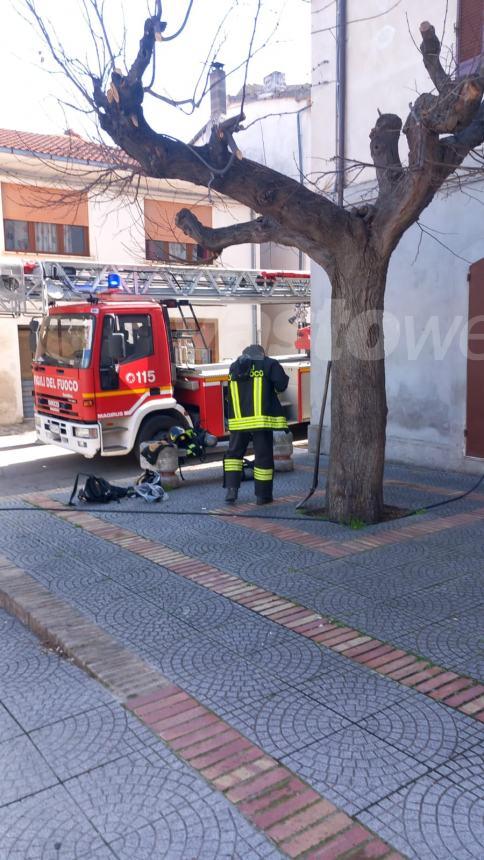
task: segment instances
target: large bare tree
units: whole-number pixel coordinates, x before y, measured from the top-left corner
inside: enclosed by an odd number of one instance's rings
[[[397,114],[380,114],[370,134],[372,154],[379,191],[375,203],[348,210],[335,204],[331,199],[267,167],[242,157],[234,140],[244,119],[243,114],[214,126],[208,144],[190,146],[148,125],[143,112],[143,100],[148,89],[144,76],[150,73],[158,40],[161,52],[167,22],[163,21],[161,2],[156,2],[155,14],[145,21],[139,49],[126,73],[110,68],[109,80],[93,73],[90,94],[78,82],[78,68],[53,42],[51,33],[36,11],[35,0],[25,0],[55,58],[81,93],[87,97],[103,131],[140,166],[142,172],[153,177],[183,180],[218,191],[258,212],[260,217],[246,223],[214,229],[203,226],[192,212],[182,208],[176,222],[186,235],[216,254],[231,245],[272,241],[300,249],[326,271],[332,284],[332,346],[334,353],[332,390],[330,463],[327,484],[327,510],[332,521],[348,522],[354,517],[369,523],[380,521],[384,512],[383,477],[387,410],[383,342],[383,306],[389,260],[403,234],[418,218],[450,175],[457,171],[471,151],[484,142],[484,77],[481,73],[462,77],[448,75],[440,60],[441,45],[433,26],[425,21],[420,25],[422,58],[436,92],[418,95],[404,124]],[[408,157],[404,167],[398,154],[402,131],[407,141]],[[83,0],[85,8],[100,9],[96,0]]]

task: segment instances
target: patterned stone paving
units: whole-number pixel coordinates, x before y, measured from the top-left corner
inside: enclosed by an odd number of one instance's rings
[[[46,773],[32,761],[31,750],[15,749],[15,783],[7,772],[0,789],[0,836],[11,858],[19,849],[34,860],[65,849],[77,857],[127,857],[134,850],[142,857],[228,857],[233,858],[318,857],[336,849],[340,857],[337,840],[343,838],[348,848],[360,847],[368,857],[398,858],[392,848],[339,810],[280,763],[167,679],[140,663],[136,672],[129,668],[130,656],[121,647],[18,569],[5,565],[1,566],[3,599],[21,615],[27,611],[29,624],[50,640],[65,643],[66,652],[120,692],[140,721],[120,711],[119,705],[101,705],[93,711],[52,723],[19,739],[37,751]],[[63,794],[27,782],[25,795],[20,784],[24,762],[37,779],[62,778]],[[44,653],[56,672],[63,668],[58,657]],[[31,653],[36,649],[30,638],[24,643],[17,639]],[[56,817],[55,825],[45,821],[45,810]],[[32,797],[42,806],[42,815],[37,817]],[[138,697],[133,692],[143,686],[151,692]],[[17,802],[8,795],[13,785]],[[158,689],[152,690],[153,679],[159,683]],[[99,846],[92,830],[102,838]],[[76,808],[69,816],[72,800]],[[30,693],[35,696],[35,681]],[[66,833],[67,817],[71,828]],[[85,680],[94,689],[94,681]]]
[[[266,836],[254,828],[231,804],[169,750],[151,730],[121,706],[112,695],[78,669],[51,652],[41,649],[36,639],[0,609],[0,654],[4,654],[3,646],[13,635],[17,650],[22,650],[23,666],[32,668],[18,676],[13,673],[2,676],[0,715],[0,857],[4,860],[107,860],[128,860],[164,857],[175,860],[199,857],[274,860],[283,856]],[[39,688],[44,699],[45,683],[56,709],[46,710],[43,717],[36,717]],[[24,704],[13,716],[12,703],[18,700],[21,692]],[[35,678],[40,666],[43,670],[39,683]],[[43,727],[30,729],[40,722]]]
[[[391,842],[413,860],[475,860],[484,854],[484,794],[482,786],[483,763],[482,744],[480,750],[472,751],[454,759],[451,766],[443,766],[371,806],[359,816],[361,820]]]
[[[400,657],[409,662],[403,651],[395,649],[381,660],[377,650],[370,657],[378,656],[378,661],[368,660],[366,653],[360,656],[358,645],[364,647],[365,653],[371,643],[367,640],[373,637],[375,646],[388,639],[411,633],[412,628],[427,627],[427,621],[407,611],[406,617],[401,610],[387,615],[385,605],[377,607],[369,599],[348,590],[329,588],[320,595],[316,595],[306,586],[304,600],[304,605],[312,605],[320,612],[321,598],[338,605],[337,617],[346,623],[348,627],[324,633],[324,624],[328,625],[328,618],[309,614],[305,617],[314,623],[308,630],[300,625],[306,618],[297,621],[298,632],[345,653],[360,662],[366,662],[382,674],[390,674],[393,679],[400,680],[399,675],[390,671],[394,669],[400,672],[401,663],[393,660]],[[257,611],[262,602],[261,615],[267,605],[270,614],[276,595],[260,589],[256,593],[256,602],[246,599],[245,591],[236,584],[244,581],[224,573],[219,569],[172,550],[151,540],[136,536],[132,531],[109,525],[103,526],[95,517],[75,511],[65,512],[59,509],[59,516],[80,525],[85,529],[137,554],[168,566],[170,570],[201,583]],[[441,668],[442,685],[448,680],[456,681],[449,690],[449,695],[472,685],[472,676],[480,678],[478,659],[472,658],[472,666],[477,668],[469,678],[447,673]],[[293,615],[289,609],[285,612],[272,614],[271,618],[284,626],[293,627],[293,618],[304,612],[295,606]],[[427,681],[427,676],[420,677],[420,669],[431,669],[428,662],[421,667],[413,657],[415,668],[415,682],[420,690]],[[162,667],[165,672],[168,666],[176,673],[176,668],[170,662],[170,653],[165,653]],[[249,635],[249,628],[257,630],[252,620],[247,620],[242,631],[246,640]],[[37,503],[44,506],[50,504],[44,494],[30,497]],[[244,649],[250,651],[252,644],[245,642]],[[408,686],[412,679],[406,678],[401,682]],[[358,630],[365,630],[366,638],[359,635]],[[462,708],[467,714],[468,702]],[[462,662],[461,670],[469,667]],[[319,635],[323,626],[323,636]],[[204,644],[202,650],[210,646]],[[476,687],[476,699],[479,692]]]
[[[472,682],[482,675],[482,579],[483,543],[482,499],[477,496],[422,517],[352,533],[323,522],[272,523],[266,510],[262,522],[156,516],[122,517],[104,509],[96,518],[77,512],[70,518],[81,530],[45,514],[3,514],[8,524],[0,539],[2,548],[55,594],[61,595],[109,633],[127,644],[179,685],[158,705],[131,705],[155,734],[119,707],[105,690],[82,683],[78,670],[62,660],[55,672],[42,651],[28,663],[19,629],[0,611],[0,634],[9,634],[0,661],[11,678],[10,697],[0,712],[0,744],[21,742],[19,758],[31,762],[25,786],[21,770],[10,783],[14,799],[0,807],[0,844],[13,853],[12,831],[26,856],[60,859],[55,834],[40,846],[52,823],[44,808],[55,812],[67,857],[155,857],[163,844],[167,857],[226,857],[398,858],[479,858],[484,855],[482,753],[484,687]],[[388,499],[397,504],[429,501],[459,489],[466,478],[389,467]],[[118,659],[113,673],[120,690],[155,686],[155,676],[149,668],[145,678]],[[198,485],[170,495],[169,505],[178,510],[197,505]],[[298,473],[283,478],[287,496],[302,494],[308,481]],[[20,690],[38,678],[39,702],[29,712]],[[88,644],[73,643],[92,672],[99,672],[103,660],[93,663]],[[279,501],[273,515],[293,514],[294,501]],[[156,802],[165,792],[177,798],[174,809],[164,802],[161,817]],[[42,796],[46,805],[33,824],[33,799]],[[219,505],[220,490],[211,486],[204,503]],[[297,774],[299,788],[285,789],[286,773]],[[133,818],[127,822],[128,786],[133,786]],[[22,806],[29,822],[25,837],[16,811]],[[268,774],[253,768],[253,755],[261,755]],[[192,704],[178,704],[179,689],[186,690]],[[410,651],[439,662],[440,666],[413,657]],[[153,724],[150,708],[166,716]],[[49,700],[63,703],[57,718]],[[12,817],[2,832],[3,813]],[[179,775],[179,767],[187,769],[191,779]],[[156,736],[175,749],[176,758]],[[136,794],[138,783],[143,799],[140,807]]]
[[[387,796],[401,786],[414,780],[426,772],[425,766],[416,762],[412,756],[395,748],[385,741],[376,738],[358,726],[350,726],[333,734],[322,743],[317,742],[283,758],[283,762],[302,776],[321,793],[353,815],[359,813],[369,805]]]

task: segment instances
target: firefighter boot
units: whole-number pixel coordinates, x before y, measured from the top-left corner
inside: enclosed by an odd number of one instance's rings
[[[259,497],[260,496],[256,497],[256,504],[259,505],[264,505],[269,504],[273,502],[273,498],[269,498]]]
[[[238,494],[238,489],[233,487],[229,487],[227,490],[225,499],[226,503],[230,504],[234,504],[237,500]]]

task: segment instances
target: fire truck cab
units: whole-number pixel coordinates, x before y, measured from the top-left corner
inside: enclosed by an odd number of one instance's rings
[[[229,363],[203,365],[177,364],[168,309],[170,302],[142,296],[105,292],[86,301],[61,303],[51,307],[41,324],[33,367],[36,430],[38,439],[45,443],[59,445],[90,459],[96,455],[116,456],[139,450],[142,442],[158,438],[173,425],[188,427],[199,421],[206,430],[220,438],[227,434],[226,406]],[[285,403],[289,421],[295,424],[309,420],[309,363],[305,355],[279,357],[291,379]]]

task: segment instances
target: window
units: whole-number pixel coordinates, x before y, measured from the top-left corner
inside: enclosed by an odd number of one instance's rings
[[[110,316],[105,319],[103,330],[103,339],[101,351],[101,365],[106,364],[109,353],[108,342],[111,332],[120,332],[124,335],[126,355],[122,362],[131,362],[151,355],[154,351],[151,318],[149,314],[121,314],[115,317]]]
[[[88,255],[88,228],[83,226],[65,225],[52,223],[34,222],[9,219],[4,219],[5,247],[6,251],[27,251],[45,254],[69,254],[83,256]]]
[[[85,248],[85,228],[80,226],[64,225],[63,229],[64,247],[64,254],[83,255],[86,253]]]
[[[148,239],[146,242],[146,259],[167,262],[174,264],[190,262],[194,263],[209,259],[209,252],[201,246],[190,243],[167,242],[158,240],[152,240]]]
[[[196,364],[215,363],[219,361],[218,337],[218,321],[211,319],[199,319],[199,333],[195,328],[189,333],[182,318],[170,316],[169,322],[175,353],[175,361],[180,364]]]
[[[29,244],[28,227],[28,223],[24,221],[5,220],[5,250],[20,251],[28,250]]]
[[[55,224],[43,223],[34,223],[35,249],[45,253],[54,253],[58,252],[57,241],[57,230]]]
[[[36,361],[49,365],[79,368],[87,368],[90,362],[94,327],[94,318],[89,315],[78,314],[66,316],[53,315],[45,318],[41,326],[36,355]]]

